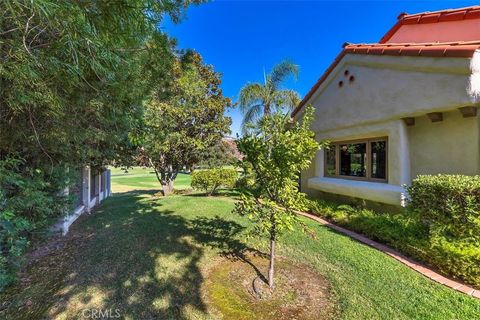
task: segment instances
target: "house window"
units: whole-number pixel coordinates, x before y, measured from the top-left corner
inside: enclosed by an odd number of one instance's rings
[[[378,141],[374,141],[370,142],[370,148],[371,170],[371,178],[378,179],[387,179],[387,170],[386,172],[387,164],[387,140],[380,140]]]
[[[357,177],[366,177],[367,171],[367,143],[351,143],[347,144],[339,144],[340,154],[340,175],[346,176]]]
[[[336,174],[336,147],[334,146],[332,146],[327,149],[326,150],[326,160],[325,158],[326,166],[326,175],[331,176],[337,175]]]
[[[387,181],[387,150],[388,144],[386,138],[379,138],[375,139],[370,139],[354,141],[336,142],[331,144],[329,148],[325,152],[325,176],[347,178],[362,180]]]

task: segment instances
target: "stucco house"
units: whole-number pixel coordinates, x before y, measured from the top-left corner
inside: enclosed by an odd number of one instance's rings
[[[397,22],[378,43],[366,44],[345,44],[341,52],[292,113],[295,119],[301,119],[304,106],[311,105],[315,108],[315,119],[312,127],[318,140],[329,139],[332,147],[318,152],[310,168],[301,174],[301,190],[313,196],[323,192],[333,194],[358,198],[391,205],[402,205],[406,196],[403,185],[409,184],[417,175],[438,173],[473,175],[480,175],[480,122],[477,112],[480,96],[480,6],[415,14],[400,14]]]

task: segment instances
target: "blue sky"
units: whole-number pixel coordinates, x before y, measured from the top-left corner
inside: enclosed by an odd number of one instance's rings
[[[322,74],[339,52],[344,42],[361,43],[377,42],[394,23],[401,12],[414,13],[475,5],[475,1],[378,1],[216,1],[188,8],[184,21],[176,25],[167,20],[162,27],[170,36],[177,38],[179,48],[192,48],[199,52],[207,63],[214,65],[216,70],[222,73],[222,86],[225,95],[236,101],[237,95],[241,87],[248,82],[262,81],[264,68],[268,71],[273,65],[286,58],[293,60],[300,68],[300,75],[298,81],[288,81],[285,86],[298,91],[303,97]],[[233,137],[238,132],[242,117],[238,109],[228,111],[233,120],[232,129]]]

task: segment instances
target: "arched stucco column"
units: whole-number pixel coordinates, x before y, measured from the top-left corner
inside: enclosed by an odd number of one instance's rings
[[[400,166],[399,167],[399,185],[411,184],[411,170],[409,146],[409,138],[406,125],[402,120],[398,120],[398,140],[397,155],[399,159]]]
[[[323,177],[324,175],[324,148],[321,149],[316,152],[316,153],[314,161],[315,169],[315,176],[319,177]]]

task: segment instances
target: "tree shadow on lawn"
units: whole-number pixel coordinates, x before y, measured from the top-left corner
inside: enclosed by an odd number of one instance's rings
[[[238,239],[242,232],[245,228],[239,224],[233,221],[223,219],[217,215],[213,218],[201,217],[192,220],[192,227],[194,228],[196,240],[203,244],[220,250],[220,253],[223,257],[234,260],[240,260],[250,265],[255,271],[258,277],[264,281],[267,282],[265,275],[251,262],[248,256],[251,255],[266,257],[266,254],[247,246]]]
[[[23,274],[27,279],[12,287],[5,296],[0,296],[8,302],[5,307],[0,306],[0,318],[23,319],[57,318],[78,319],[102,311],[114,316],[120,314],[121,318],[144,319],[180,319],[203,317],[209,312],[202,298],[201,286],[204,280],[200,264],[208,258],[205,246],[223,254],[245,259],[244,253],[250,250],[241,241],[234,239],[244,228],[235,222],[223,219],[218,216],[211,218],[200,216],[191,220],[186,219],[178,212],[167,209],[165,205],[148,197],[155,191],[142,192],[137,191],[121,194],[107,200],[91,215],[84,215],[65,238],[70,243],[57,251],[32,263]]]

